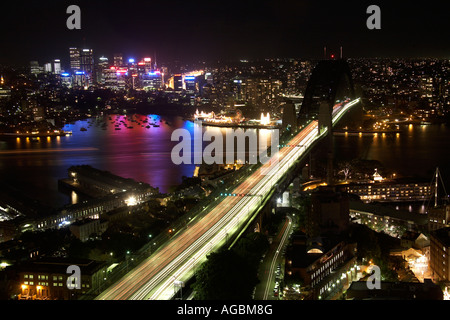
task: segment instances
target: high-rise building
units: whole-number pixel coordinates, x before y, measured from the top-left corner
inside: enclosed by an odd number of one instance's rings
[[[145,72],[147,73],[152,71],[151,58],[149,57],[145,57],[143,63],[144,61]]]
[[[184,86],[186,90],[192,92],[196,91],[196,77],[194,76],[185,76],[184,79]]]
[[[104,83],[105,79],[104,70],[109,69],[109,61],[107,57],[106,57],[103,56],[99,58],[97,63],[95,67],[95,79],[97,83]]]
[[[143,75],[142,81],[143,83],[142,85],[144,90],[151,91],[157,90],[161,88],[162,86],[162,76],[161,72],[157,70],[153,70],[153,71],[147,73]]]
[[[50,63],[45,63],[44,67],[44,71],[47,73],[51,73],[52,71],[52,64]]]
[[[81,58],[80,49],[73,47],[71,47],[70,49],[69,47],[70,64],[70,68],[73,72],[81,69]]]
[[[61,74],[61,64],[60,59],[55,59],[53,62],[53,73],[56,74]]]
[[[207,84],[211,84],[212,85],[214,84],[213,80],[213,76],[211,72],[206,72],[205,75],[205,79]]]
[[[116,53],[115,55],[114,53],[113,64],[116,67],[122,67],[123,65],[123,55],[120,53]]]
[[[183,88],[183,82],[182,75],[180,74],[175,74],[173,77],[174,85],[174,87],[173,85],[175,91],[181,91]]]
[[[104,80],[104,85],[107,89],[116,90],[118,89],[118,78],[115,65],[110,67],[103,70]]]
[[[86,73],[87,74],[92,74],[94,70],[94,61],[93,50],[91,49],[83,49],[81,50],[80,59],[80,69]]]
[[[70,88],[71,86],[72,88],[72,77],[69,73],[65,72],[62,72],[61,75],[61,81],[62,85]]]
[[[35,75],[39,74],[43,72],[43,68],[39,66],[39,65],[38,61],[31,61],[30,64],[30,70],[31,74]]]

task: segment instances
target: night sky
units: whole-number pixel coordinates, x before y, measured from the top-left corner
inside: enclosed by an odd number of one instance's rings
[[[319,1],[225,1],[221,0],[199,1],[141,1],[137,0],[117,1],[41,0],[37,1],[11,0],[1,2],[0,35],[0,63],[28,65],[30,60],[38,60],[41,64],[59,57],[65,65],[68,60],[68,47],[73,46],[93,48],[96,56],[105,55],[111,58],[115,52],[122,52],[125,58],[157,55],[158,61],[179,60],[189,62],[204,60],[209,61],[229,59],[248,59],[274,57],[322,58],[324,46],[338,54],[342,44],[345,57],[427,57],[450,58],[450,14],[448,1],[367,1],[363,0]],[[68,15],[65,10],[71,3],[81,7],[81,30],[69,30],[65,27]],[[366,26],[367,15],[366,10],[372,3],[381,7],[381,30],[368,30]]]

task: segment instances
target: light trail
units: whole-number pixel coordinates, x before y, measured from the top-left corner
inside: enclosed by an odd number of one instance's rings
[[[237,197],[229,196],[224,199],[201,219],[187,224],[185,229],[178,233],[158,250],[142,262],[139,266],[132,270],[121,279],[99,295],[96,299],[105,300],[112,300],[131,299],[135,300],[150,299],[168,300],[174,296],[174,281],[187,281],[193,274],[195,267],[205,260],[208,253],[218,248],[224,244],[228,234],[233,234],[242,227],[278,181],[306,151],[310,146],[327,133],[328,129],[323,130],[319,135],[318,121],[314,120],[310,123],[287,144],[296,147],[283,147],[276,154],[272,156],[270,161],[262,166],[234,189],[232,193],[257,195],[253,197]],[[349,108],[360,100],[356,99],[344,105],[340,104],[335,106],[332,113],[333,124],[340,119]]]
[[[275,267],[277,263],[278,259],[279,253],[282,249],[282,248],[285,244],[286,240],[289,235],[291,229],[292,219],[290,216],[287,216],[287,224],[285,224],[282,234],[282,238],[277,248],[271,263],[269,270],[269,275],[267,281],[266,287],[264,293],[263,300],[267,300],[269,295],[270,290]]]

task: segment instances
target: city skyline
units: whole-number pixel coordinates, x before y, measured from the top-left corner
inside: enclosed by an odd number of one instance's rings
[[[444,34],[450,30],[446,16],[447,9],[443,3],[434,3],[424,6],[413,3],[403,4],[380,1],[376,3],[381,8],[381,30],[370,30],[366,27],[367,7],[373,3],[365,1],[319,4],[308,1],[278,3],[269,1],[257,2],[250,1],[241,3],[233,1],[217,3],[200,2],[188,3],[180,1],[169,4],[158,2],[143,2],[135,0],[125,3],[118,1],[76,2],[81,10],[81,30],[69,30],[66,26],[68,1],[42,1],[32,4],[19,1],[2,5],[7,15],[0,23],[0,29],[5,30],[2,40],[5,48],[15,48],[2,53],[0,63],[25,65],[34,60],[42,61],[60,58],[65,64],[68,60],[67,47],[93,48],[97,57],[121,52],[125,56],[152,56],[156,54],[159,60],[203,61],[251,59],[281,57],[322,59],[324,46],[337,56],[342,45],[344,57],[425,57],[446,58],[450,47]]]

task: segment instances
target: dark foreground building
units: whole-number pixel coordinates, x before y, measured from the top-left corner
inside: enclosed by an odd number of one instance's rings
[[[92,289],[100,288],[104,280],[107,271],[107,267],[106,263],[85,259],[46,258],[24,263],[18,266],[17,270],[18,280],[15,292],[11,292],[11,296],[17,293],[18,300],[70,300],[75,299]],[[80,288],[69,288],[67,281],[68,277],[73,276],[73,271],[68,272],[68,266],[78,266],[80,269]]]
[[[347,291],[346,296],[348,300],[443,300],[443,293],[440,287],[432,282],[430,279],[425,279],[425,283],[397,282],[381,282],[380,289],[369,289],[367,285],[366,281],[353,282]]]

